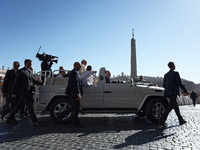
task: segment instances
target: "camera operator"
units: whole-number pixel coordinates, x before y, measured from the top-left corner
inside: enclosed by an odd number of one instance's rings
[[[51,65],[52,67],[53,63],[52,59],[50,55],[46,55],[43,60],[41,64],[41,71],[50,71],[52,75]],[[44,78],[45,74],[46,73],[42,72],[42,78],[41,78],[44,84]],[[46,77],[49,75],[49,72],[47,72]]]
[[[48,78],[49,73],[53,74],[52,73],[51,66],[52,66],[54,61],[56,63],[58,62],[57,58],[56,60],[54,59],[59,57],[55,56],[54,56],[43,53],[44,54],[39,54],[39,52],[42,46],[41,45],[36,55],[37,58],[41,61],[42,61],[41,66],[42,75],[41,79],[43,82],[44,84],[44,80],[47,76]],[[45,71],[47,71],[46,73],[45,75]]]
[[[51,66],[53,65],[53,61],[51,61],[51,57],[48,56],[47,58],[45,57],[41,64],[41,70],[44,71],[49,70],[47,71],[51,70]]]

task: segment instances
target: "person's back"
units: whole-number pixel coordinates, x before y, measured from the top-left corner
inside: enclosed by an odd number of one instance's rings
[[[197,94],[193,91],[192,90],[191,97],[192,99],[196,99],[197,98]]]
[[[184,86],[182,85],[179,73],[173,70],[170,70],[169,72],[165,74],[164,78],[164,82],[163,85],[165,89],[165,96],[175,95],[179,95],[179,87],[184,90],[185,93],[186,91],[186,90]]]
[[[168,96],[173,94],[174,92],[174,88],[176,87],[174,75],[174,71],[172,70],[169,71],[169,72],[165,74],[164,79],[164,83],[163,87],[165,88],[165,96]]]

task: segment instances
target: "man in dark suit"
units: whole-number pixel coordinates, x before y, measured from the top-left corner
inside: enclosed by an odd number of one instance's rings
[[[71,72],[69,78],[68,84],[66,88],[66,92],[65,92],[69,97],[72,103],[73,111],[73,126],[76,127],[84,127],[78,120],[78,114],[80,110],[79,107],[79,101],[81,100],[82,90],[83,92],[82,87],[82,83],[80,78],[79,71],[81,67],[80,63],[79,62],[75,62],[74,64],[74,68]]]
[[[194,107],[196,104],[196,100],[198,96],[197,95],[194,91],[194,89],[190,95],[191,98],[193,102]]]
[[[17,95],[21,96],[17,104],[13,110],[10,114],[6,121],[7,124],[14,124],[11,118],[17,113],[21,106],[23,102],[24,102],[28,110],[30,117],[32,120],[34,126],[36,126],[38,125],[38,121],[36,116],[34,112],[33,104],[34,102],[33,97],[33,93],[31,93],[35,90],[34,85],[35,84],[42,85],[44,84],[35,80],[31,71],[30,68],[32,66],[32,62],[30,59],[26,59],[24,63],[25,65],[25,67],[24,67],[18,71],[17,76],[14,82],[14,84],[12,88],[12,98],[16,98]]]
[[[17,74],[18,69],[20,65],[19,62],[15,61],[13,64],[13,69],[7,71],[5,76],[3,85],[2,90],[2,97],[6,97],[6,103],[3,107],[4,109],[0,112],[1,114],[1,119],[3,120],[4,117],[7,113],[12,111],[15,106],[17,102],[17,99],[12,98],[11,95],[12,93],[11,92],[14,81]],[[14,115],[13,117],[13,121],[16,122]]]
[[[180,112],[176,99],[177,99],[177,95],[179,95],[179,86],[187,95],[188,93],[187,91],[181,82],[180,76],[179,73],[174,71],[175,69],[175,64],[173,62],[169,62],[168,65],[168,66],[170,69],[170,71],[169,72],[165,74],[164,79],[163,88],[164,86],[165,90],[164,95],[170,99],[170,100],[169,104],[164,113],[161,117],[160,120],[160,124],[164,127],[168,126],[165,123],[166,120],[168,115],[172,109],[174,109],[177,116],[179,120],[179,124],[181,125],[186,123],[186,122],[181,115]]]

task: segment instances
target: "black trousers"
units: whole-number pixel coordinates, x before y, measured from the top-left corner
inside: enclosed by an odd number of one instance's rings
[[[70,100],[72,103],[72,108],[66,109],[68,110],[65,110],[58,115],[60,118],[63,118],[71,112],[72,112],[73,118],[73,125],[75,125],[79,123],[78,119],[78,115],[80,111],[79,105],[80,103],[81,102],[77,101],[77,94],[74,94],[69,96]]]
[[[28,109],[27,111],[27,106],[26,108],[24,101],[20,108],[20,116],[27,115]]]
[[[78,115],[80,110],[79,106],[80,102],[78,101],[77,100],[77,95],[72,95],[74,96],[71,96],[72,105],[74,106],[72,106],[73,110],[73,114],[72,112],[73,116],[73,125],[75,125],[79,123],[78,119]]]
[[[192,99],[194,107],[196,104],[196,99]]]
[[[21,104],[22,106],[24,102],[26,106],[29,113],[30,117],[32,120],[32,122],[36,122],[38,121],[36,116],[34,112],[33,103],[34,103],[33,96],[31,95],[29,96],[20,96],[20,99],[19,99],[17,104],[12,111],[7,119],[7,120],[11,120],[12,117],[18,112],[21,107]]]
[[[2,110],[2,114],[5,115],[13,110],[17,103],[19,98],[18,97],[16,98],[12,98],[11,95],[7,95],[6,98],[6,104],[2,107],[5,109]]]
[[[166,110],[162,116],[161,115],[160,121],[161,123],[165,123],[166,119],[167,119],[168,115],[171,111],[173,108],[179,120],[180,123],[181,121],[182,123],[183,119],[180,113],[179,107],[176,100],[177,99],[177,95],[171,95],[170,97],[169,95],[170,102],[167,108],[166,109]]]

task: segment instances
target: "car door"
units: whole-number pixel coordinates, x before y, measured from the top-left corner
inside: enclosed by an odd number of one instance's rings
[[[134,87],[129,85],[129,83],[104,83],[104,108],[131,108],[133,107],[134,95]]]
[[[103,84],[98,84],[98,86],[94,86],[84,87],[83,90],[83,94],[82,98],[80,102],[81,107],[84,108],[103,108]]]

